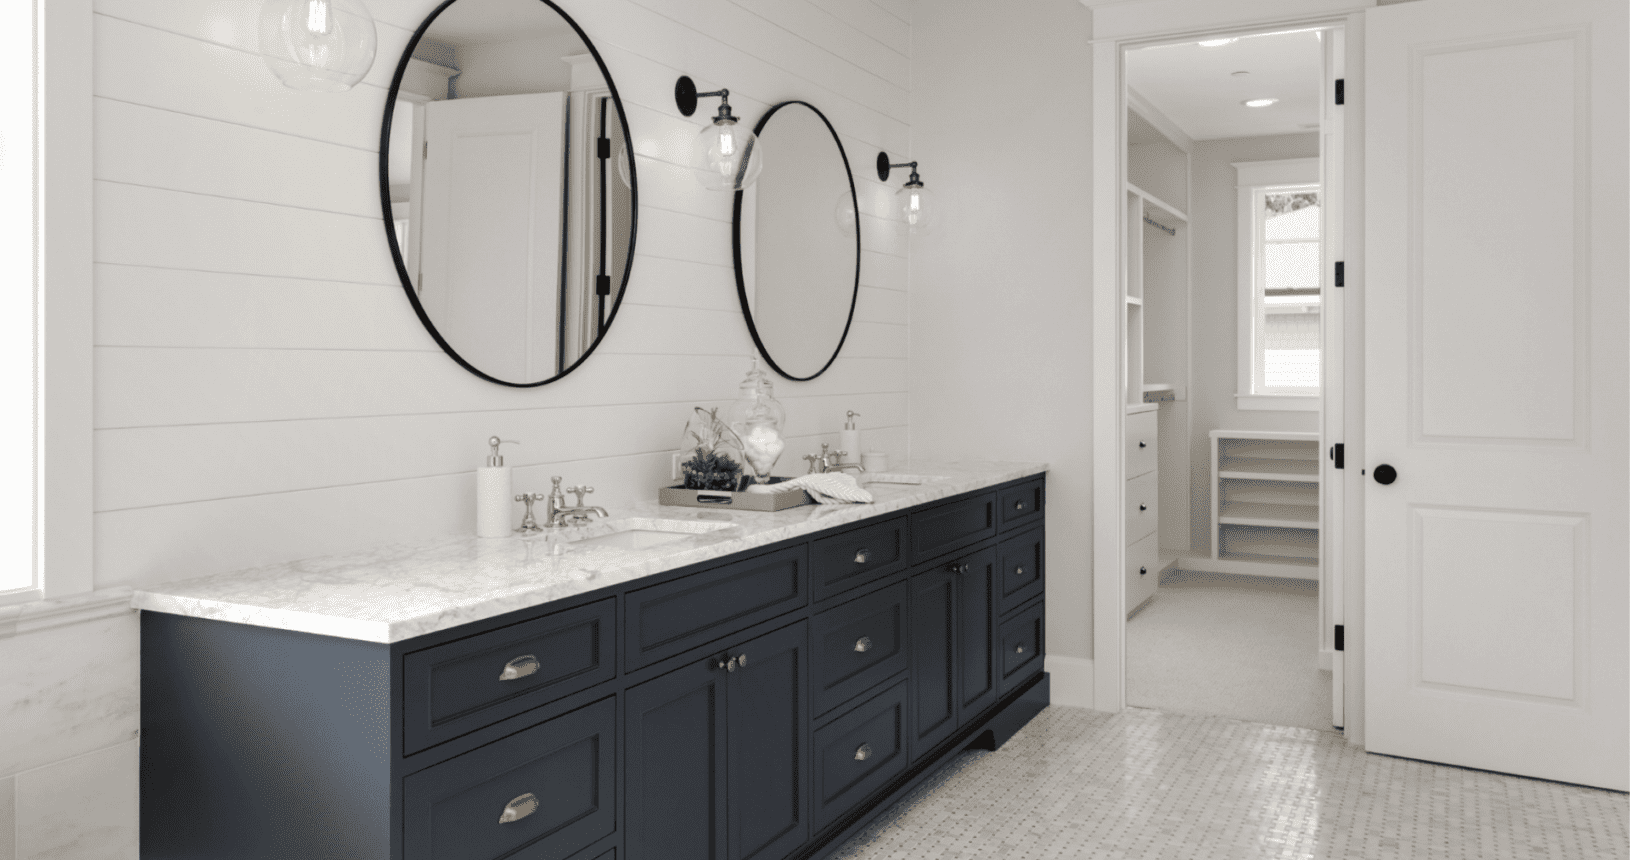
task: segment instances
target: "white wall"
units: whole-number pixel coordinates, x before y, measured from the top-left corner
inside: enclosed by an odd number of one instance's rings
[[[922,179],[946,207],[934,232],[912,238],[910,408],[911,446],[917,456],[1047,461],[1050,465],[1047,564],[1049,669],[1061,658],[1081,668],[1091,655],[1091,565],[1090,240],[1091,236],[1089,12],[1076,0],[1032,0],[1022,3],[945,0],[915,5],[911,151],[890,154],[920,160]],[[1090,702],[1090,669],[1084,674],[1054,673],[1054,701]]]
[[[1241,410],[1236,407],[1238,352],[1238,207],[1236,162],[1319,156],[1318,134],[1301,134],[1197,142],[1192,155],[1193,200],[1190,211],[1193,264],[1192,297],[1192,382],[1189,399],[1193,417],[1191,441],[1191,535],[1195,553],[1209,556],[1211,472],[1209,434],[1213,429],[1317,432],[1317,412]]]

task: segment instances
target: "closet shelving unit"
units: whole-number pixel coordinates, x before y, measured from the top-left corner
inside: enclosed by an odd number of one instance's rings
[[[1213,559],[1260,563],[1264,574],[1306,578],[1319,565],[1320,478],[1318,433],[1214,430],[1210,433],[1213,479],[1211,512]]]

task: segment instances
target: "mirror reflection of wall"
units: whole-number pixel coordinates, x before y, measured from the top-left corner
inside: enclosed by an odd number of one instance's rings
[[[516,384],[536,384],[568,370],[599,340],[616,308],[630,259],[634,212],[631,170],[620,112],[599,64],[569,21],[540,0],[458,0],[430,22],[402,70],[388,151],[388,174],[396,238],[415,298],[438,334],[462,360],[492,378]]]

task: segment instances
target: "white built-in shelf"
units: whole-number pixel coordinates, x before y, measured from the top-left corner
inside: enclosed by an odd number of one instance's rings
[[[1212,531],[1214,559],[1269,566],[1274,570],[1313,568],[1316,574],[1320,549],[1320,473],[1319,442],[1317,433],[1213,430],[1211,434],[1213,471]]]
[[[1219,478],[1316,482],[1319,478],[1319,463],[1317,459],[1299,460],[1265,458],[1226,458],[1221,458],[1218,474]]]
[[[1319,523],[1319,508],[1315,505],[1267,504],[1231,500],[1221,504],[1219,511],[1219,522],[1225,524],[1249,525],[1270,527],[1317,528]]]
[[[1188,219],[1184,211],[1166,202],[1133,184],[1128,182],[1126,187],[1129,192],[1143,199],[1147,205],[1151,205],[1156,208],[1182,222],[1187,223]]]

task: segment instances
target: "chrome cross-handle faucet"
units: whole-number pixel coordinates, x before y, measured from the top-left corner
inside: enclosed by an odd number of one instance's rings
[[[610,516],[602,507],[584,505],[584,497],[594,492],[594,487],[584,485],[561,488],[561,476],[552,476],[552,488],[548,498],[546,528],[561,528],[586,524],[591,520],[591,513],[603,518]],[[576,497],[576,505],[569,507],[565,505],[565,492],[573,493]]]
[[[841,463],[835,462],[835,458],[840,459],[847,456],[849,452],[843,451],[831,452],[829,443],[822,443],[820,455],[811,454],[804,455],[804,459],[810,463],[808,474],[839,472],[848,468],[853,468],[859,473],[865,473],[864,467],[857,463]]]

